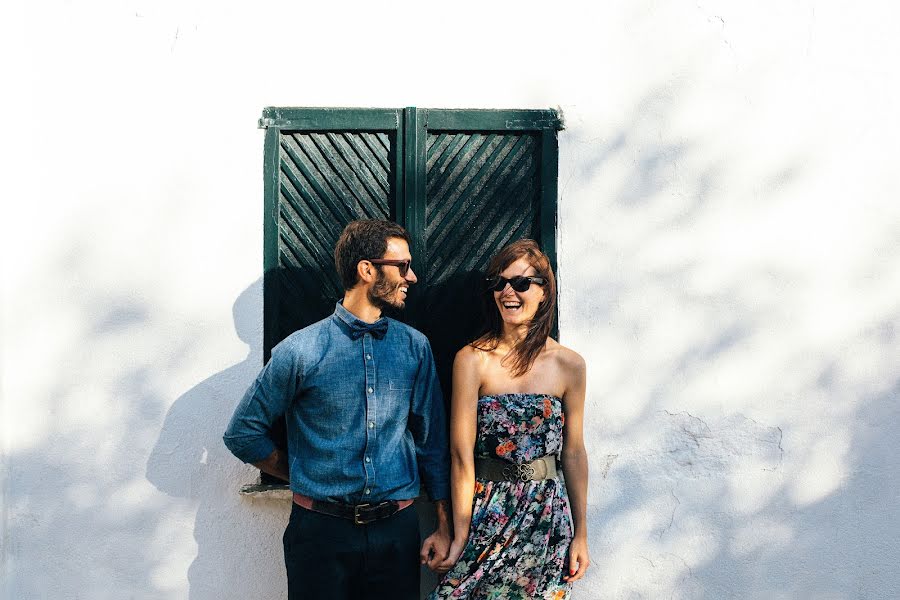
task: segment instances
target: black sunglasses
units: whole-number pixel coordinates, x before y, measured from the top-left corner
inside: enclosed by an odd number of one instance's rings
[[[405,277],[410,267],[411,260],[383,259],[366,259],[370,262],[377,265],[390,265],[397,266],[401,277]]]
[[[487,289],[496,292],[502,292],[508,283],[514,291],[521,292],[527,291],[532,283],[543,285],[547,282],[546,278],[537,276],[515,276],[509,279],[499,276],[495,276],[486,278]]]

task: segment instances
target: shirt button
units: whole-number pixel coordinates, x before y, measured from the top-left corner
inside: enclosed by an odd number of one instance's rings
[[[365,457],[365,462],[368,463],[370,462],[370,458],[368,457],[369,456]]]
[[[372,357],[371,354],[366,354],[365,356],[366,360],[371,360]]]
[[[375,423],[370,421],[369,426],[370,429],[375,427]]]
[[[370,489],[366,489],[365,492],[366,495],[369,495],[370,493]]]
[[[374,389],[371,387],[368,388],[368,393],[371,394],[373,393]]]

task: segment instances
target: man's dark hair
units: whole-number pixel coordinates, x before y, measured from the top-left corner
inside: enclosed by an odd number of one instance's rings
[[[349,223],[342,232],[337,242],[334,253],[335,265],[345,291],[349,290],[355,286],[358,280],[357,266],[360,261],[376,258],[382,258],[387,250],[387,243],[389,238],[399,238],[405,240],[409,245],[410,241],[409,233],[401,226],[388,220],[357,220]]]

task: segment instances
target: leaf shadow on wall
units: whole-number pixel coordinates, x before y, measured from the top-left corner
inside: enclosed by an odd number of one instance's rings
[[[191,600],[203,600],[218,598],[279,598],[284,596],[286,587],[281,547],[281,534],[289,516],[290,504],[269,500],[255,501],[240,497],[240,484],[255,481],[259,471],[238,462],[223,445],[222,437],[233,410],[262,366],[262,280],[257,280],[238,297],[233,306],[234,325],[238,336],[248,347],[247,357],[241,362],[213,375],[191,388],[171,405],[147,464],[146,478],[161,491],[171,496],[198,502],[193,530],[198,551],[188,571]]]
[[[597,138],[575,131],[562,138],[561,153],[574,155],[572,173],[561,173],[561,193],[577,192],[576,199],[561,200],[561,296],[563,303],[562,342],[586,354],[590,380],[586,410],[586,435],[591,467],[588,516],[593,567],[573,592],[573,599],[640,598],[700,599],[739,598],[878,598],[898,587],[897,502],[900,486],[896,441],[900,435],[900,382],[895,365],[900,345],[896,265],[900,264],[896,226],[880,222],[874,210],[840,251],[809,222],[825,221],[833,207],[817,202],[814,213],[794,209],[806,199],[791,187],[816,173],[814,159],[788,156],[747,157],[706,154],[698,141],[665,133],[675,111],[671,89],[649,94],[619,131]],[[749,169],[762,169],[746,190],[723,188]]]

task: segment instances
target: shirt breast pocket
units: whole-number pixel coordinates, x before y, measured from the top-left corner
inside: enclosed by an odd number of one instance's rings
[[[408,393],[412,391],[413,386],[413,382],[411,379],[399,378],[391,378],[389,381],[389,388],[391,392],[400,393]]]

